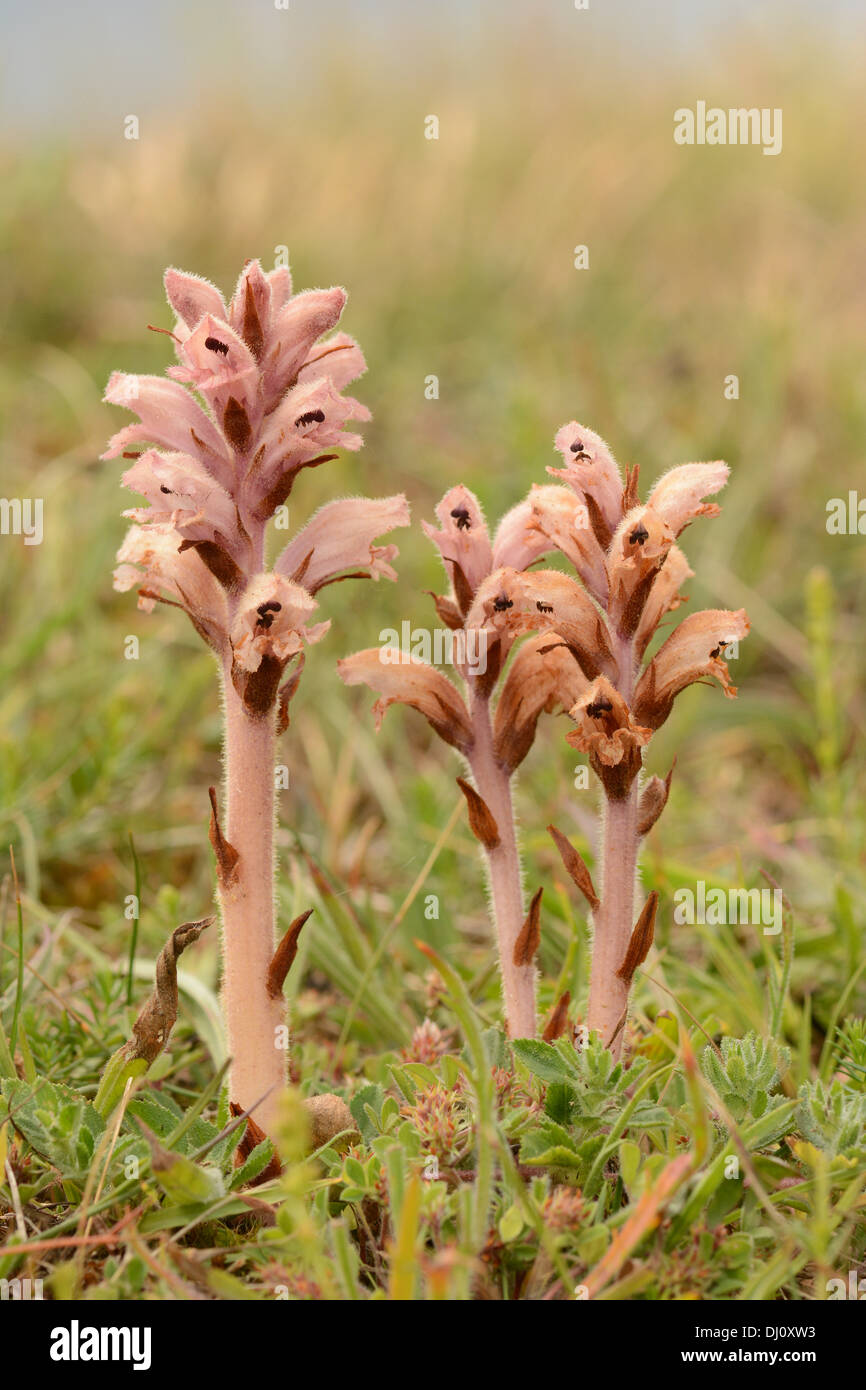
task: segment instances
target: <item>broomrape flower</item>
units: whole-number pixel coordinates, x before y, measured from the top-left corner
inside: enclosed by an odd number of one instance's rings
[[[651,892],[635,921],[635,894],[639,843],[665,809],[671,778],[653,777],[641,788],[644,749],[670,714],[674,700],[688,685],[714,677],[729,697],[736,695],[724,657],[724,649],[746,637],[750,627],[745,611],[712,610],[687,616],[647,663],[645,654],[662,620],[685,600],[681,588],[694,574],[676,541],[695,519],[719,515],[718,504],[706,500],[725,486],[729,470],[724,462],[690,463],[669,470],[653,487],[644,505],[639,500],[637,466],[623,476],[605,441],[575,421],[559,430],[554,441],[566,467],[547,470],[565,481],[585,507],[591,527],[604,556],[608,594],[567,545],[558,546],[576,567],[598,609],[604,664],[594,672],[574,644],[571,650],[590,682],[569,711],[575,727],[566,740],[586,755],[602,785],[605,801],[601,818],[601,885],[598,895],[585,864],[565,836],[550,827],[567,869],[590,903],[595,927],[588,1023],[617,1054],[620,1050],[632,977],[650,950],[658,895]],[[562,510],[540,501],[551,529]]]
[[[345,498],[328,502],[296,533],[269,568],[264,555],[269,522],[288,499],[299,473],[336,459],[335,449],[359,450],[363,438],[346,425],[370,419],[368,408],[343,392],[366,368],[358,343],[336,328],[347,297],[341,288],[294,293],[287,267],[265,273],[258,261],[248,261],[229,304],[209,281],[171,268],[166,272],[165,291],[177,319],[171,332],[178,360],[163,377],[113,373],[104,398],[139,417],[112,436],[105,457],[132,460],[121,481],[147,503],[124,513],[133,523],[118,553],[115,588],[138,591],[139,607],[150,612],[158,601],[182,608],[217,658],[225,694],[225,829],[212,799],[211,839],[214,847],[223,925],[223,992],[230,1054],[232,1102],[245,1110],[255,1105],[262,1129],[271,1130],[286,1072],[282,986],[297,943],[298,922],[275,951],[273,862],[274,764],[277,734],[288,725],[288,704],[297,688],[307,648],[324,638],[330,623],[318,619],[320,591],[342,578],[393,578],[397,546],[374,544],[383,534],[409,523],[408,505],[402,494],[382,499]]]
[[[439,619],[453,632],[483,637],[484,669],[461,659],[455,662],[462,690],[440,670],[420,660],[392,662],[387,649],[370,648],[339,661],[339,673],[348,685],[365,684],[380,694],[374,708],[378,727],[389,705],[399,701],[423,713],[438,736],[464,756],[472,781],[456,779],[467,801],[470,827],[482,846],[488,869],[507,1023],[511,1036],[533,1036],[536,1028],[535,988],[540,889],[527,908],[524,897],[510,782],[533,743],[540,714],[572,707],[588,682],[572,653],[583,653],[594,672],[606,658],[597,609],[575,579],[555,571],[527,571],[527,567],[557,548],[551,535],[533,524],[533,494],[506,515],[491,540],[478,498],[462,484],[449,490],[435,510],[439,527],[422,521],[423,529],[439,551],[450,582],[450,593],[432,595]],[[479,647],[466,641],[455,649],[464,653]],[[549,488],[540,491],[562,493],[567,489]]]

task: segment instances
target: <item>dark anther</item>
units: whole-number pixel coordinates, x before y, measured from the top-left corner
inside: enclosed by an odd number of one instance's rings
[[[714,649],[710,653],[710,657],[713,659],[718,659],[726,644],[723,638]]]
[[[582,440],[575,440],[570,447],[571,452],[576,454],[584,452]]]
[[[164,485],[160,485],[160,489],[161,493],[166,494],[170,494],[172,491],[168,486]]]
[[[613,707],[611,702],[602,698],[585,707],[587,714],[592,718],[598,718],[605,713],[611,712]]]
[[[270,628],[273,622],[273,614],[267,611],[266,613],[260,614],[258,618],[258,626],[266,630]]]
[[[295,427],[302,427],[314,423],[323,423],[325,419],[325,413],[320,409],[315,409],[304,413],[295,420]]]
[[[642,546],[649,537],[649,533],[642,523],[639,523],[631,533],[628,538],[630,543]]]
[[[205,347],[211,351],[220,353],[224,356],[227,356],[229,350],[228,345],[211,336],[206,338],[205,343]]]
[[[536,604],[537,610],[542,613],[553,613],[553,605],[539,600]]]
[[[451,510],[450,516],[456,520],[458,529],[463,530],[468,530],[471,526],[469,511],[463,507],[459,507]]]
[[[272,600],[263,603],[257,607],[257,613],[262,617],[270,613],[275,613],[281,611],[282,604],[277,601]]]
[[[500,596],[495,599],[493,605],[494,611],[499,612],[503,612],[513,607],[513,601],[504,596]]]

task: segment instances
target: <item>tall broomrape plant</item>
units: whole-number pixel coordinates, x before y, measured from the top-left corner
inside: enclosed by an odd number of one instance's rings
[[[336,447],[357,450],[363,439],[343,428],[348,421],[370,419],[368,410],[342,390],[366,369],[355,340],[341,332],[319,341],[337,325],[347,297],[340,287],[293,294],[287,267],[264,273],[258,261],[246,262],[228,308],[218,290],[204,279],[171,269],[165,275],[166,296],[177,317],[173,333],[179,362],[162,377],[112,374],[105,400],[131,409],[140,419],[113,436],[105,456],[135,459],[122,481],[149,504],[124,513],[134,521],[118,554],[115,588],[138,590],[140,608],[150,612],[157,601],[182,608],[216,657],[221,675],[224,715],[225,813],[221,821],[213,788],[211,827],[222,919],[223,987],[233,1105],[245,1110],[255,1106],[259,1126],[272,1132],[286,1071],[284,982],[306,914],[292,925],[275,951],[274,843],[276,739],[288,724],[288,706],[302,674],[305,646],[322,639],[330,623],[313,621],[319,590],[343,577],[396,577],[390,563],[398,549],[373,545],[375,538],[410,521],[405,497],[336,499],[323,506],[284,548],[271,568],[266,563],[267,524],[286,503],[299,471],[334,460]],[[136,443],[157,446],[129,452]]]
[[[567,839],[550,827],[565,864],[593,908],[594,937],[587,1023],[616,1055],[620,1053],[632,978],[652,944],[658,895],[651,892],[635,920],[638,855],[642,840],[664,810],[671,780],[654,776],[641,786],[643,750],[670,714],[675,697],[689,685],[713,677],[728,697],[736,696],[722,652],[745,637],[750,627],[745,611],[708,610],[687,616],[648,662],[646,652],[663,618],[682,603],[681,585],[694,574],[676,540],[695,518],[719,515],[719,505],[703,501],[723,488],[730,472],[724,462],[690,463],[671,469],[658,480],[643,506],[638,497],[638,466],[622,475],[606,443],[595,433],[572,421],[554,439],[566,467],[547,470],[565,481],[578,503],[587,559],[569,554],[603,618],[604,642],[599,670],[590,669],[576,653],[585,681],[580,697],[569,712],[577,727],[566,738],[577,750],[585,752],[604,792],[599,835],[600,895],[596,893],[586,867]]]
[[[748,632],[746,613],[710,610],[685,619],[650,662],[641,665],[661,619],[682,602],[681,584],[693,574],[675,540],[697,515],[715,516],[720,508],[703,500],[723,487],[729,471],[724,463],[686,464],[665,474],[642,506],[637,493],[638,468],[623,476],[603,440],[573,421],[555,436],[566,467],[548,470],[563,484],[533,486],[527,498],[505,516],[491,544],[478,501],[464,486],[448,491],[437,509],[441,530],[424,527],[439,549],[453,584],[450,596],[434,596],[439,618],[464,640],[455,647],[466,698],[441,671],[391,649],[366,649],[338,663],[347,684],[365,683],[378,692],[377,719],[397,700],[421,710],[439,736],[464,755],[475,786],[458,779],[468,801],[470,823],[487,856],[508,1031],[512,1037],[535,1035],[535,956],[539,942],[539,890],[525,914],[511,792],[511,777],[532,745],[540,712],[563,706],[577,725],[567,740],[586,754],[602,785],[600,896],[580,855],[560,832],[550,827],[564,863],[593,909],[594,941],[588,1023],[616,1053],[620,1051],[631,979],[651,945],[657,896],[652,893],[634,921],[639,844],[665,807],[670,781],[654,777],[641,787],[643,748],[669,715],[675,696],[689,684],[714,676],[729,696],[735,695],[721,652]],[[574,566],[579,580],[557,570],[530,570],[529,566],[556,550]],[[511,656],[517,638],[533,633]],[[565,1026],[559,1010],[552,1029]]]
[[[436,510],[441,530],[424,523],[425,532],[438,548],[451,581],[451,594],[433,596],[439,620],[454,634],[453,653],[464,692],[435,667],[390,648],[368,648],[337,663],[346,684],[365,683],[381,695],[374,708],[378,725],[388,706],[398,700],[422,712],[438,735],[463,755],[474,783],[457,778],[467,801],[471,829],[481,843],[487,861],[492,916],[496,932],[507,1025],[511,1037],[532,1037],[536,1031],[535,956],[539,943],[540,889],[526,910],[512,796],[512,777],[532,745],[541,712],[572,707],[581,690],[580,670],[565,647],[549,650],[550,641],[539,634],[529,640],[509,659],[519,635],[550,628],[555,601],[560,632],[583,651],[582,627],[595,611],[576,581],[555,571],[526,572],[528,567],[555,548],[555,541],[536,524],[534,494],[503,517],[492,542],[477,498],[462,485],[448,491]],[[562,492],[568,498],[567,489],[541,488],[538,493]]]

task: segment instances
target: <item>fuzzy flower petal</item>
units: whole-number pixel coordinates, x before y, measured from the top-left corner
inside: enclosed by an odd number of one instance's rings
[[[296,579],[312,594],[348,570],[363,566],[374,580],[384,576],[394,581],[397,576],[390,563],[400,552],[394,544],[378,547],[372,543],[377,537],[410,523],[409,507],[404,494],[380,499],[353,498],[337,500],[323,505],[282,552],[274,566],[277,572]]]
[[[134,525],[130,529],[117,555],[118,565],[114,575],[114,588],[123,592],[140,585],[139,607],[150,612],[161,595],[167,595],[187,612],[199,633],[218,651],[225,641],[228,613],[225,593],[214,576],[194,549],[181,549],[182,542],[172,525],[156,524],[143,527]]]
[[[299,651],[304,641],[317,640],[325,634],[320,625],[308,629],[307,623],[317,605],[307,590],[280,575],[265,572],[251,580],[240,599],[231,631],[231,639],[235,665],[246,672],[257,672],[265,657],[272,657],[282,664]]]
[[[557,433],[554,442],[556,448],[562,455],[566,465],[564,469],[547,468],[549,473],[562,479],[571,486],[603,524],[597,528],[608,535],[614,532],[622,516],[623,482],[619,468],[608,446],[601,437],[575,420],[563,426]]]
[[[170,268],[165,272],[164,281],[168,301],[178,318],[191,332],[206,314],[222,320],[226,319],[226,308],[221,294],[217,288],[205,278]]]
[[[351,336],[339,331],[325,340],[314,345],[298,372],[298,384],[304,384],[326,376],[336,391],[340,391],[367,371],[366,362],[361,348]]]
[[[716,494],[726,485],[730,470],[724,462],[718,461],[707,463],[689,463],[671,469],[657,481],[646,503],[663,519],[676,537],[697,516],[715,517],[721,509],[716,503],[705,503],[701,500],[709,494]]]
[[[110,403],[123,406],[139,415],[141,423],[127,426],[112,437],[103,458],[112,458],[122,453],[129,443],[146,442],[174,451],[195,453],[209,472],[225,486],[230,485],[234,477],[233,461],[226,442],[209,417],[191,394],[178,383],[155,376],[143,376],[114,372],[109,380],[104,399]]]
[[[510,775],[522,761],[533,744],[539,715],[543,712],[552,713],[558,708],[569,710],[580,698],[588,682],[564,643],[558,643],[556,633],[544,633],[531,637],[522,645],[510,665],[497,702],[494,724],[494,752],[499,762]]]
[[[346,291],[340,288],[306,291],[290,298],[274,317],[264,367],[265,410],[270,410],[293,384],[317,340],[336,326],[346,302]]]
[[[579,751],[587,753],[605,767],[616,767],[634,751],[646,744],[651,736],[651,729],[641,726],[630,711],[627,702],[606,677],[602,676],[589,685],[569,713],[579,726],[566,736],[567,741]]]
[[[624,517],[612,539],[607,562],[610,588],[610,616],[617,629],[626,636],[633,635],[641,616],[646,599],[658,570],[664,562],[674,540],[673,532],[662,518],[648,506],[632,508]]]
[[[395,702],[407,704],[424,715],[440,738],[466,754],[472,743],[472,731],[466,706],[456,687],[442,672],[396,648],[369,648],[338,661],[337,666],[341,679],[348,685],[364,684],[381,694],[374,707],[377,730],[388,707]]]
[[[141,523],[171,522],[182,538],[194,540],[208,540],[222,544],[232,551],[241,551],[241,542],[236,508],[230,496],[196,459],[181,453],[164,454],[156,450],[146,450],[122,476],[123,485],[142,496],[150,503],[150,507],[132,509],[124,514]]]
[[[706,610],[686,617],[658,651],[640,678],[634,697],[635,717],[653,729],[659,728],[668,718],[675,696],[690,684],[711,676],[720,683],[726,696],[733,699],[737,690],[730,682],[728,668],[722,654],[728,645],[744,639],[751,627],[745,610]]]
[[[221,422],[224,435],[239,453],[246,452],[261,418],[261,403],[258,391],[258,373],[255,357],[245,342],[224,322],[207,314],[199,323],[180,348],[181,365],[168,368],[168,375],[174,379],[190,383],[203,395],[217,420]]]
[[[554,485],[536,485],[532,487],[528,498],[530,510],[529,530],[547,536],[555,548],[565,555],[577,571],[589,591],[603,604],[608,600],[608,584],[605,556],[591,523],[586,503],[568,488]]]
[[[590,678],[605,669],[613,670],[613,658],[603,618],[581,585],[570,576],[555,570],[520,572],[504,569],[494,572],[480,588],[466,620],[466,627],[487,630],[489,643],[497,637],[505,639],[505,652],[515,636],[530,632],[557,632]]]
[[[492,566],[492,551],[488,531],[481,507],[474,493],[462,485],[458,485],[447,491],[435,510],[442,528],[438,530],[425,520],[421,524],[425,533],[438,549],[454,584],[455,594],[464,611],[479,586],[490,573]]]
[[[642,656],[659,624],[666,614],[673,611],[685,600],[680,591],[681,585],[695,575],[679,546],[672,545],[650,588],[635,635],[635,646],[638,657]]]

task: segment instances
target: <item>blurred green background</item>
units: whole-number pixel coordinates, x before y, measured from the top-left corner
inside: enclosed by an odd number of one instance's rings
[[[376,737],[366,692],[342,688],[333,669],[339,655],[378,642],[380,628],[434,621],[425,589],[444,588],[435,552],[417,525],[454,482],[474,487],[493,522],[554,464],[554,430],[575,417],[604,435],[622,464],[640,462],[643,485],[677,462],[725,457],[733,468],[720,519],[691,527],[683,544],[695,572],[690,606],[747,607],[753,631],[733,668],[739,701],[691,689],[652,746],[652,772],[679,756],[670,807],[647,845],[645,876],[665,894],[693,878],[760,886],[765,868],[789,894],[800,938],[797,996],[833,997],[863,950],[863,537],[827,535],[826,501],[862,484],[866,200],[859,167],[866,109],[855,7],[631,5],[481,4],[472,7],[292,3],[288,13],[269,5],[5,7],[0,168],[2,495],[44,497],[44,544],[0,539],[0,844],[15,844],[33,940],[63,919],[121,958],[128,947],[122,899],[132,890],[131,832],[142,863],[144,940],[155,950],[168,925],[207,910],[212,894],[206,787],[219,776],[219,706],[214,667],[189,624],[168,609],[148,617],[110,587],[114,554],[125,532],[119,461],[99,462],[107,438],[128,416],[100,401],[110,370],[162,372],[171,346],[145,326],[171,324],[160,281],[168,263],[206,275],[229,293],[244,259],[288,246],[297,288],[342,282],[351,291],[343,326],[361,340],[370,369],[355,391],[374,411],[362,453],[302,477],[291,499],[294,526],[330,495],[407,491],[416,523],[400,535],[399,584],[333,586],[321,598],[333,630],[311,653],[283,746],[292,786],[281,798],[280,864],[302,902],[310,851],[344,899],[383,925],[400,906],[455,804],[458,763],[415,714],[393,709]],[[594,791],[575,791],[564,718],[543,721],[517,790],[529,885],[561,875],[544,827],[552,819],[590,850]],[[426,923],[417,899],[399,926],[406,967],[424,973],[410,940],[424,933],[480,969],[490,951],[477,850],[462,819],[423,886],[441,898],[440,920]],[[672,139],[674,109],[696,103],[783,108],[784,150],[774,159],[755,148],[679,148]],[[672,928],[666,911],[658,933],[674,984],[699,999],[699,980],[713,980],[720,1014],[745,987],[708,934]],[[578,908],[550,888],[544,965],[556,975]],[[125,635],[140,637],[140,660],[124,660]],[[741,948],[758,962],[765,945],[751,934]],[[140,139],[123,138],[127,115],[139,116]],[[589,269],[574,269],[575,245],[589,247]],[[739,376],[739,400],[724,399],[727,375]],[[439,400],[424,399],[428,375],[439,377]],[[439,140],[423,135],[429,114],[439,117]],[[215,978],[215,941],[199,966]]]

